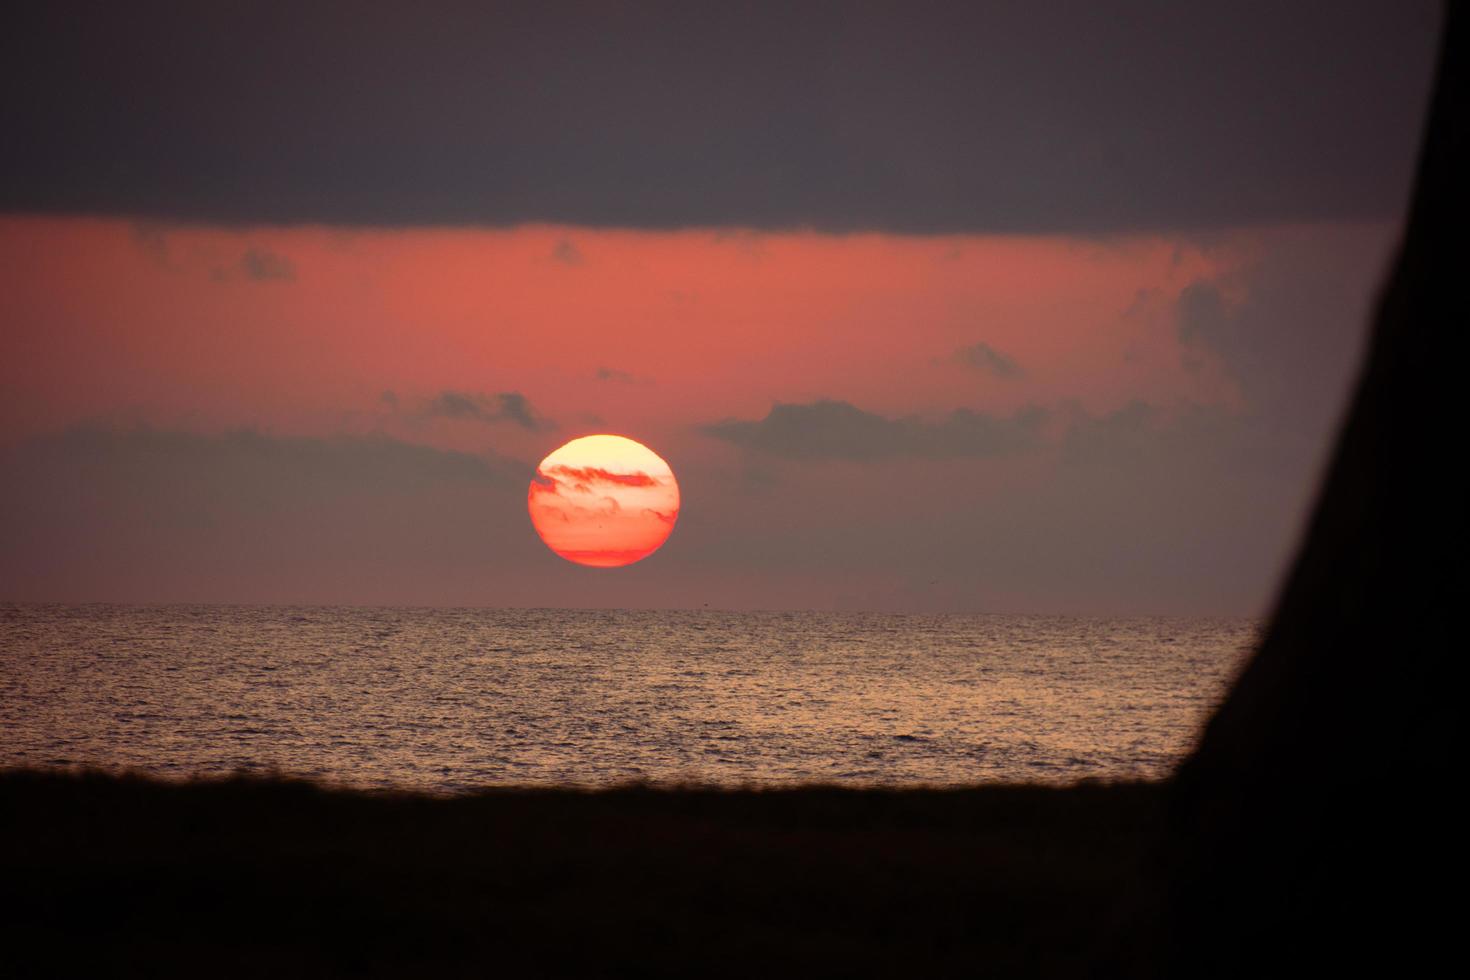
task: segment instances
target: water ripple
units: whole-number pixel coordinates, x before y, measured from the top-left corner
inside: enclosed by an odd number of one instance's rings
[[[1225,620],[688,612],[0,605],[0,766],[97,766],[166,775],[226,773],[241,769],[308,775],[346,785],[451,791],[503,783],[604,784],[629,781],[773,784],[818,780],[886,785],[1162,776],[1180,759],[1257,636],[1254,622]]]

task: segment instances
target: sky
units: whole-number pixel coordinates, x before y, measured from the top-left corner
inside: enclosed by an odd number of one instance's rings
[[[0,600],[855,609],[925,612],[1258,615],[1267,611],[1355,373],[1370,308],[1399,234],[1431,75],[1438,8],[1428,3],[1092,4],[1038,10],[1003,4],[539,5],[181,5],[28,9],[0,42],[0,368]],[[530,525],[526,499],[538,462],[566,441],[599,432],[634,437],[667,461],[679,481],[678,526],[654,555],[625,568],[586,568],[553,555]]]

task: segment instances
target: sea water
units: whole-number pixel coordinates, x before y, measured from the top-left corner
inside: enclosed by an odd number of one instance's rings
[[[1161,778],[1182,758],[1257,639],[1258,624],[1248,620],[905,615],[772,612],[0,605],[0,767],[91,767],[173,777],[271,771],[345,785],[453,792],[505,784],[609,785],[628,782],[774,785],[804,782],[887,785]]]

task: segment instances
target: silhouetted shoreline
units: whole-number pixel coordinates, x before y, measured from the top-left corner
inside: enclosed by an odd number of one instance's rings
[[[1144,969],[1159,886],[1149,848],[1162,827],[1165,788],[1159,783],[1080,784],[1063,788],[1006,784],[960,789],[856,790],[826,787],[756,790],[618,788],[613,790],[499,789],[454,798],[331,789],[295,780],[156,781],[132,776],[11,770],[0,774],[1,877],[13,913],[5,920],[5,947],[20,976],[206,973],[213,975],[451,975],[491,973],[528,960],[534,974],[592,976],[923,975],[973,974],[980,963],[1002,975],[1077,976],[1110,962],[1132,973]]]

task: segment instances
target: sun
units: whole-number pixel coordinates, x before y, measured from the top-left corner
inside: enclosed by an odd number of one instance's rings
[[[601,434],[572,439],[545,457],[539,465],[528,490],[528,509],[533,526],[545,544],[560,557],[581,565],[606,568],[626,566],[649,556],[665,542],[677,521],[680,505],[679,487],[669,464],[641,443],[622,436]]]

